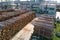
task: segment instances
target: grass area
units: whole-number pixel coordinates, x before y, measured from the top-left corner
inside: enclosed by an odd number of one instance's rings
[[[57,25],[57,27],[58,28],[54,29],[53,36],[53,40],[60,40],[60,37],[59,39],[56,35],[56,32],[60,32],[60,23],[57,23],[56,27]]]

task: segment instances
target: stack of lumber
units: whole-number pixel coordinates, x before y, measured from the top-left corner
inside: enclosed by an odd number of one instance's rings
[[[12,12],[16,10],[13,9],[10,9],[2,11],[3,12]]]
[[[33,20],[33,21],[30,23],[34,25],[34,32],[37,34],[46,38],[50,38],[51,39],[53,35],[52,34],[53,30],[55,26],[54,25],[54,17],[50,15],[46,14],[44,14],[39,17]]]
[[[18,11],[12,12],[3,12],[0,16],[0,21],[3,21],[11,18],[14,17],[18,16],[27,12],[30,12],[26,10],[25,11],[23,10],[19,11],[21,10]]]
[[[29,10],[14,10],[23,14],[24,13],[29,12]]]
[[[0,14],[0,22],[11,18],[14,17],[15,17],[21,14],[22,13],[16,12],[4,12],[4,14],[3,12],[1,16]]]
[[[0,22],[0,40],[9,40],[14,34],[20,30],[28,23],[34,18],[35,18],[35,13],[33,12],[29,12],[27,13],[26,13],[16,17],[14,17],[8,20]]]
[[[8,10],[0,10],[0,14],[4,12],[11,12],[16,11],[14,9],[10,9]]]
[[[10,10],[3,10],[1,11],[0,9],[0,15],[5,12],[16,12],[25,13],[30,11],[28,10],[18,10],[12,9]]]

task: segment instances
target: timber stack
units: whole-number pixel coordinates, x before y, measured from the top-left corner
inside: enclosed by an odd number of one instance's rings
[[[6,20],[4,19],[2,17],[1,21],[0,22],[0,40],[9,40],[11,38],[19,31],[27,24],[32,20],[34,20],[32,19],[36,17],[35,13],[30,11],[31,12],[25,11],[21,11],[21,15],[20,16],[20,12],[9,12],[11,13],[7,12],[4,14],[3,12],[2,15],[6,15],[6,17],[5,18],[8,18]],[[18,16],[14,16],[18,14],[19,14]],[[22,12],[23,12],[23,13],[22,14]],[[13,15],[10,15],[11,14]],[[12,16],[14,17],[11,17]],[[9,18],[10,17],[12,18]],[[2,22],[2,20],[3,19],[3,20]]]
[[[38,35],[43,37],[52,39],[53,35],[53,33],[52,33],[55,26],[54,25],[54,17],[50,15],[46,14],[44,14],[39,17],[33,20],[33,21],[30,23],[34,25],[34,33],[38,34]]]

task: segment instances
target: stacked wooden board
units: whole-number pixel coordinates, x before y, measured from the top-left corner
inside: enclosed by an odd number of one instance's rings
[[[18,16],[27,12],[30,12],[28,10],[24,11],[25,10],[18,10],[20,11],[10,12],[3,12],[0,16],[0,21],[2,21],[10,19],[10,18]]]
[[[9,40],[17,32],[22,29],[28,23],[34,18],[35,18],[35,13],[34,12],[27,12],[27,13],[23,13],[23,14],[15,17],[13,17],[7,20],[5,20],[0,22],[0,40]],[[13,15],[12,16],[15,15],[15,13],[14,14],[12,13]],[[6,15],[10,13],[7,13]],[[17,12],[16,14],[18,14]],[[10,15],[8,15],[9,17]],[[25,11],[26,12],[26,11]]]
[[[0,15],[5,12],[5,13],[8,12],[16,12],[25,13],[30,11],[28,10],[18,10],[12,9],[10,10],[0,10]]]
[[[0,14],[2,14],[4,12],[12,12],[16,10],[13,9],[10,9],[6,10],[0,10]]]
[[[43,37],[52,39],[53,36],[52,33],[55,26],[54,25],[54,17],[50,15],[46,14],[44,14],[39,17],[33,20],[33,21],[30,23],[34,25],[34,33],[35,33]]]
[[[29,10],[14,10],[23,14],[24,13],[29,12]]]

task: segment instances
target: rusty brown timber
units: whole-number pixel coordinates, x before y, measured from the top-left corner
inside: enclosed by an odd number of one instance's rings
[[[10,19],[10,18],[18,16],[27,12],[30,12],[27,10],[18,10],[20,11],[10,12],[3,12],[0,16],[0,22],[3,21]]]
[[[28,10],[23,10],[25,9],[20,10],[10,9],[8,10],[0,10],[0,15],[5,12],[14,12],[19,11],[17,12],[24,13],[30,11]]]
[[[52,33],[55,26],[54,25],[54,17],[50,15],[46,14],[44,14],[42,15],[31,22],[32,25],[33,23],[34,27],[34,33],[39,34],[37,35],[42,36],[46,38],[52,38],[53,37]]]
[[[0,14],[2,14],[4,12],[12,12],[16,10],[13,9],[10,9],[6,10],[0,10]]]
[[[35,13],[33,12],[29,12],[27,13],[26,13],[16,17],[14,17],[8,20],[0,22],[0,40],[9,40],[16,32],[20,30],[28,23],[34,18],[35,18]]]

